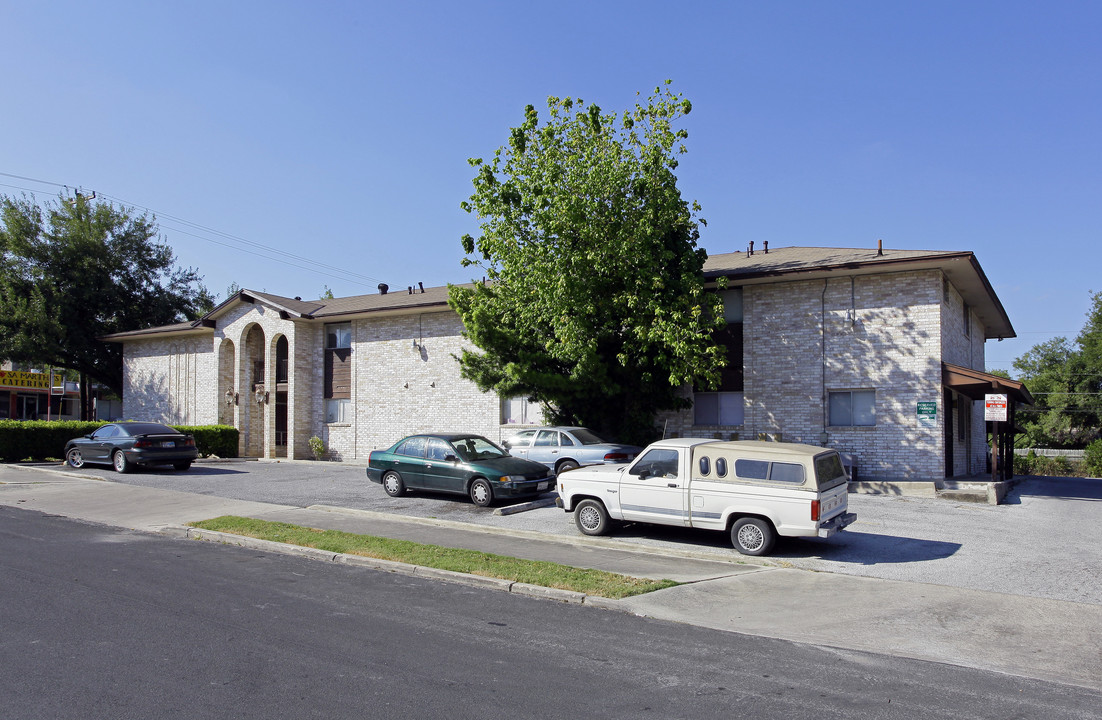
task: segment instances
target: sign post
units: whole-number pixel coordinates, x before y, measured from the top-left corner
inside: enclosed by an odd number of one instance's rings
[[[992,422],[992,482],[998,482],[1003,472],[999,462],[1000,454],[1000,422],[1007,422],[1007,405],[1008,399],[1006,394],[986,394],[985,399],[985,420]]]

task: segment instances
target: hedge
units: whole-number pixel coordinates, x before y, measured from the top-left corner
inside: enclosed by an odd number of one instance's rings
[[[0,420],[0,461],[13,462],[28,460],[38,461],[63,458],[65,444],[71,439],[87,435],[107,423],[75,421],[28,421]],[[214,425],[210,426],[171,426],[180,431],[194,436],[200,456],[237,457],[239,431],[232,426]]]
[[[1014,457],[1014,471],[1016,475],[1027,475],[1073,477],[1085,477],[1098,478],[1102,477],[1102,440],[1096,440],[1087,447],[1082,459],[1070,459],[1064,456],[1058,456],[1048,457],[1036,454],[1032,449],[1027,455]]]

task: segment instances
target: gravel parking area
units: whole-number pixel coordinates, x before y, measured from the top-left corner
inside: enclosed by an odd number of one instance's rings
[[[1098,521],[1102,499],[1102,480],[1069,478],[1029,478],[1013,490],[1003,505],[995,506],[953,502],[942,499],[850,494],[850,508],[860,519],[848,530],[828,540],[783,539],[771,560],[800,568],[1102,605],[1102,525]],[[571,516],[552,506],[510,515],[494,515],[494,508],[478,508],[463,496],[417,492],[390,499],[378,484],[367,481],[363,467],[337,463],[285,462],[200,462],[184,473],[157,469],[120,476],[109,469],[85,467],[80,472],[113,481],[223,497],[299,506],[330,505],[578,537]],[[617,527],[612,537],[621,541],[726,557],[738,557],[723,533],[634,524]]]

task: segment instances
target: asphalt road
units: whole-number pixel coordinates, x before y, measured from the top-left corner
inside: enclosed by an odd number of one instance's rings
[[[485,718],[693,718],[729,716],[792,720],[831,718],[1097,718],[1098,692],[965,668],[752,637],[359,568],[320,563],[295,557],[125,531],[22,510],[0,507],[0,607],[4,608],[0,641],[0,705],[3,717],[24,720],[107,717],[123,720],[154,717]]]
[[[1006,504],[993,506],[935,499],[851,494],[848,502],[860,519],[849,530],[827,540],[782,539],[772,557],[775,562],[799,568],[1102,605],[1102,523],[1097,522],[1102,500],[1102,480],[1067,478],[1031,478],[1013,490]],[[494,508],[478,508],[462,496],[418,492],[394,499],[366,479],[363,467],[336,463],[290,462],[238,462],[213,464],[199,463],[184,473],[155,469],[121,476],[107,468],[84,467],[80,472],[108,480],[238,499],[302,506],[331,505],[566,535],[577,534],[571,516],[552,506],[512,515],[494,515]],[[614,538],[647,546],[670,547],[729,558],[734,552],[723,533],[634,524],[616,528]]]

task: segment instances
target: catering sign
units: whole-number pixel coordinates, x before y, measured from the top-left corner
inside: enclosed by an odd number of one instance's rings
[[[17,371],[0,371],[0,387],[8,387],[47,390],[50,390],[50,375],[43,373],[36,373]]]

